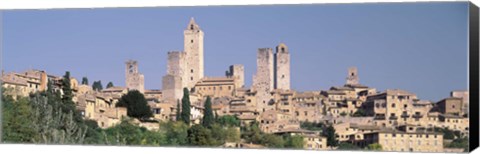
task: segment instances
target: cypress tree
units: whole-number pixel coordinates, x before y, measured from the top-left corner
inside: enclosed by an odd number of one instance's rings
[[[113,87],[114,86],[112,82],[109,82],[106,87],[107,88]]]
[[[180,113],[181,109],[180,106],[180,102],[181,101],[177,100],[177,104],[176,117],[176,121],[180,121],[181,119],[181,111]]]
[[[83,77],[82,80],[82,85],[88,85],[88,78],[87,77]]]
[[[210,127],[214,122],[214,117],[212,109],[211,98],[208,96],[204,105],[204,112],[205,110],[203,118],[202,123],[204,127]]]
[[[189,92],[187,88],[185,88],[183,89],[184,93],[182,100],[182,105],[181,118],[188,126],[190,123],[190,106],[191,104],[189,98]]]

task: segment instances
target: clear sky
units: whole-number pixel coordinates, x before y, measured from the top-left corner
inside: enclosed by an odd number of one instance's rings
[[[3,54],[2,61],[5,71],[24,71],[31,68],[46,70],[49,74],[62,75],[67,70],[80,81],[83,76],[88,76],[91,85],[95,80],[101,80],[104,86],[110,81],[119,86],[125,86],[125,61],[129,59],[139,60],[139,71],[144,74],[146,89],[161,89],[162,76],[166,74],[167,52],[173,50],[183,50],[183,30],[187,27],[190,17],[194,17],[205,34],[204,53],[205,76],[223,76],[230,64],[245,64],[245,77],[247,87],[252,84],[252,76],[256,70],[256,57],[257,49],[267,47],[273,48],[282,42],[288,46],[291,54],[291,88],[297,90],[325,90],[332,86],[339,86],[345,83],[348,67],[356,65],[359,71],[360,83],[381,90],[396,88],[414,92],[422,99],[437,101],[448,96],[451,90],[467,90],[467,72],[468,2],[451,2],[449,3],[394,3],[295,5],[184,7],[132,8],[32,10],[3,11]]]

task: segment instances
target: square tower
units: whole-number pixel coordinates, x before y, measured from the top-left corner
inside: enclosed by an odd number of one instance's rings
[[[263,112],[274,109],[276,107],[272,103],[272,98],[270,93],[274,88],[274,62],[273,53],[271,48],[259,48],[257,54],[257,71],[253,78],[253,83],[252,88],[256,93],[256,103],[257,111]]]
[[[235,82],[235,87],[238,88],[243,88],[244,86],[244,66],[240,64],[230,65],[228,72],[227,70],[226,75],[228,77],[234,78]]]
[[[356,67],[350,67],[348,70],[348,74],[346,84],[349,85],[355,85],[359,84],[359,79],[357,69]]]
[[[185,78],[183,79],[187,83],[186,87],[191,88],[199,81],[204,77],[204,54],[203,56],[204,50],[204,33],[192,17],[187,27],[184,31],[184,51],[186,54],[186,63]]]
[[[130,90],[137,90],[142,93],[144,93],[144,75],[138,72],[138,65],[137,61],[132,60],[128,60],[126,63],[126,78],[125,83],[126,81],[126,87]]]
[[[290,88],[290,57],[288,48],[283,42],[276,47],[275,60],[274,58],[275,64],[275,69],[274,73],[275,75],[274,88],[276,89],[289,90]]]

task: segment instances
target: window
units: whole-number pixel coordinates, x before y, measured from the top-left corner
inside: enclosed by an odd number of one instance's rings
[[[193,81],[193,77],[191,77],[192,82]]]
[[[455,105],[452,105],[452,108],[455,108]]]
[[[395,103],[392,103],[391,107],[394,108],[395,108],[396,104],[395,106]]]
[[[194,42],[192,38],[191,43],[193,43]]]
[[[194,28],[193,23],[191,26],[190,24],[190,29],[193,30]]]
[[[191,73],[193,73],[193,69],[191,69]]]

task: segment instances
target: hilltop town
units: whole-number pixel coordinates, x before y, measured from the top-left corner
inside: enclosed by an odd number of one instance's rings
[[[181,101],[184,96],[184,87],[189,91],[190,109],[190,125],[201,124],[204,115],[206,98],[211,97],[211,107],[216,117],[229,115],[235,116],[243,127],[256,123],[263,133],[279,135],[287,134],[303,136],[303,149],[321,150],[340,149],[340,145],[327,144],[328,137],[325,133],[327,126],[334,128],[335,132],[333,137],[340,143],[347,143],[364,149],[373,144],[380,145],[383,151],[454,152],[459,150],[446,147],[453,139],[467,137],[469,133],[468,103],[468,91],[452,91],[450,96],[436,102],[427,101],[407,90],[397,89],[388,89],[383,91],[361,84],[357,67],[345,68],[345,85],[333,85],[328,89],[316,91],[297,91],[291,88],[290,51],[286,43],[281,43],[274,48],[259,48],[257,52],[257,66],[252,85],[245,85],[245,73],[243,64],[233,64],[226,68],[225,76],[210,77],[204,76],[204,32],[192,17],[184,31],[184,51],[170,51],[166,60],[167,72],[162,78],[162,86],[157,89],[145,89],[145,76],[139,71],[140,63],[134,60],[125,61],[125,87],[113,86],[103,89],[94,88],[86,82],[80,82],[74,77],[70,77],[70,87],[73,91],[73,103],[84,119],[93,120],[103,129],[114,127],[122,122],[122,118],[127,117],[127,109],[116,105],[123,96],[133,89],[143,94],[153,114],[149,121],[137,121],[138,125],[151,130],[159,129],[158,122],[176,121]],[[14,98],[28,96],[32,93],[48,90],[48,83],[56,90],[62,91],[63,77],[50,74],[45,70],[28,70],[24,72],[2,73],[2,86],[8,90],[3,93]],[[246,148],[263,146],[241,141],[236,142],[225,142],[222,147]],[[456,132],[454,138],[445,136],[445,130]],[[323,127],[315,128],[307,127],[308,124],[321,124]]]

